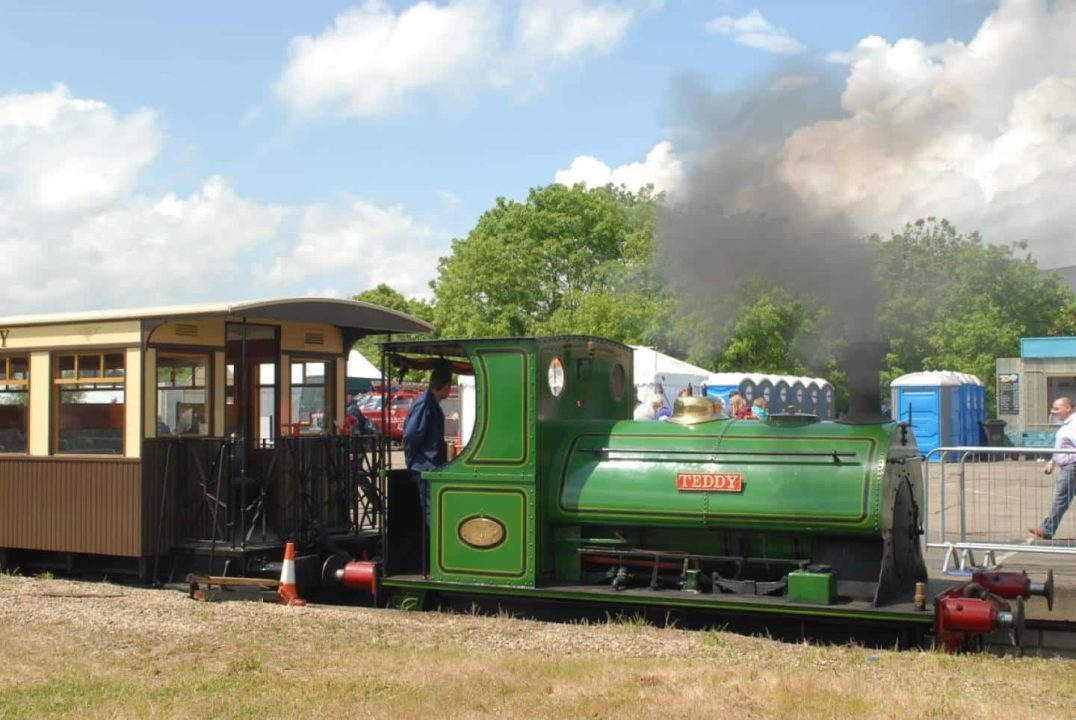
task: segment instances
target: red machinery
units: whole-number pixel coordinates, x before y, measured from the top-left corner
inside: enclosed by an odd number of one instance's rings
[[[1021,646],[1025,620],[1024,601],[1034,595],[1043,596],[1052,611],[1054,590],[1052,569],[1043,583],[1033,582],[1025,572],[976,572],[969,583],[948,589],[935,597],[935,629],[940,646],[947,652],[975,649],[985,635],[1000,629],[1010,629],[1013,645]]]

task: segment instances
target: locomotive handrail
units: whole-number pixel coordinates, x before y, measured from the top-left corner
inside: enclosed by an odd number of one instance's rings
[[[576,452],[593,454],[622,453],[631,453],[655,455],[666,455],[670,454],[711,456],[718,455],[735,455],[777,457],[819,457],[832,458],[836,463],[840,457],[856,458],[857,453],[846,451],[776,451],[754,450],[696,450],[641,448],[618,448],[602,447],[600,448],[575,448]]]

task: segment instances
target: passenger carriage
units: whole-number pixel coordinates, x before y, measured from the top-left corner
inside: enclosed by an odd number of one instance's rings
[[[371,438],[355,438],[339,433],[345,416],[346,358],[354,342],[365,336],[428,332],[431,326],[403,313],[367,303],[339,299],[293,298],[227,304],[0,318],[0,563],[4,568],[57,566],[67,570],[98,569],[137,572],[142,578],[169,579],[202,556],[207,570],[241,575],[255,565],[278,560],[284,539],[343,548],[354,547],[376,526],[377,513],[368,510],[385,453]]]

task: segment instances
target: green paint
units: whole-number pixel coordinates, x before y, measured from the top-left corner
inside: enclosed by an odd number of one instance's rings
[[[473,464],[520,465],[528,460],[532,419],[529,411],[528,394],[525,390],[532,358],[523,348],[511,349],[481,349],[476,352],[476,380],[481,382],[485,401],[479,411],[481,417],[474,452],[467,460]]]
[[[837,594],[836,577],[832,572],[811,572],[803,570],[797,570],[788,574],[788,598],[790,602],[826,605],[832,604]]]
[[[533,584],[534,573],[533,560],[528,541],[532,525],[528,517],[528,492],[519,488],[448,486],[439,489],[437,508],[437,530],[436,566],[430,571],[433,577],[442,579],[515,584]],[[460,534],[461,525],[467,520],[475,517],[491,518],[501,524],[506,530],[505,536],[496,544],[487,548],[475,547],[464,541]]]

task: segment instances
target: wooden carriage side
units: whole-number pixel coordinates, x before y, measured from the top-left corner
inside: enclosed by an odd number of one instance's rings
[[[337,299],[296,298],[231,304],[0,319],[0,565],[6,567],[51,565],[125,570],[158,576],[179,549],[245,562],[253,554],[278,548],[283,540],[318,537],[322,542],[344,542],[364,528],[356,502],[355,483],[375,479],[385,451],[369,440],[339,433],[345,415],[346,357],[354,342],[365,335],[428,332],[429,325],[405,314],[366,303]]]

